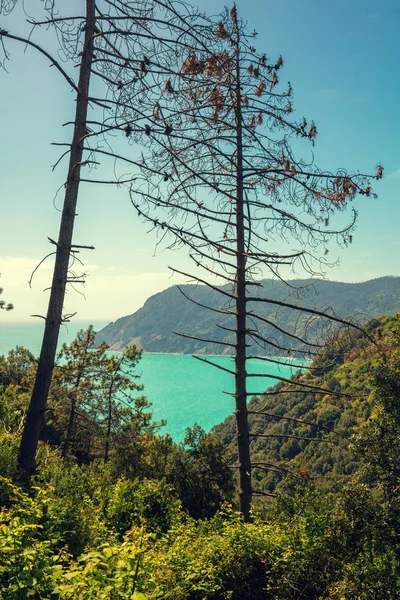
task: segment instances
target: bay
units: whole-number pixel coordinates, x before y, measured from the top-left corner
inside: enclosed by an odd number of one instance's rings
[[[174,354],[158,354],[144,353],[135,373],[141,377],[138,382],[144,385],[144,393],[152,404],[153,420],[158,421],[166,419],[168,424],[160,431],[170,433],[175,441],[182,441],[187,427],[192,427],[196,422],[207,431],[234,412],[234,398],[229,394],[233,392],[234,383],[232,375],[222,370],[198,360],[190,355]],[[8,324],[2,324],[0,331],[0,354],[6,354],[17,345],[25,346],[37,356],[39,352],[43,330],[43,324]],[[266,361],[250,359],[247,366],[249,373],[263,373],[271,376],[290,377],[296,370],[296,363],[293,367],[277,365]],[[62,326],[60,334],[60,344],[71,342],[79,329],[86,329],[87,323],[73,323]],[[250,377],[249,382],[249,392],[254,394],[262,392],[277,381],[268,377]],[[208,356],[207,359],[224,368],[233,370],[233,361],[231,357],[223,356]],[[100,330],[104,323],[94,323],[95,330]]]
[[[234,398],[225,392],[232,393],[234,388],[233,376],[213,366],[203,363],[190,355],[156,354],[144,354],[138,369],[142,374],[141,380],[145,387],[144,393],[153,404],[152,410],[154,419],[167,419],[166,429],[176,441],[182,441],[185,434],[185,428],[198,422],[207,432],[215,425],[221,422],[234,411]],[[248,373],[263,373],[283,377],[290,377],[298,368],[283,366],[251,358],[247,363]],[[275,384],[276,380],[263,377],[251,377],[248,392],[255,394],[262,392],[268,387]],[[233,370],[233,359],[225,356],[207,356],[206,358],[222,367]]]

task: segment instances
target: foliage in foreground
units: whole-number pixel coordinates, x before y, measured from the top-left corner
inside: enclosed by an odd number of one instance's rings
[[[28,495],[5,478],[0,479],[1,506],[0,519],[0,592],[3,599],[47,598],[52,599],[71,598],[93,600],[100,598],[130,599],[211,600],[290,600],[304,598],[319,600],[394,599],[400,596],[399,570],[400,542],[396,528],[388,523],[388,510],[366,486],[353,484],[334,496],[320,493],[306,480],[272,505],[267,522],[244,523],[240,515],[226,505],[210,520],[196,520],[188,516],[170,496],[171,490],[162,482],[146,481],[107,483],[106,469],[88,472],[79,467],[64,475],[69,481],[80,480],[80,484],[69,492],[59,484],[42,483]],[[76,492],[86,477],[86,491]]]
[[[1,429],[0,434],[0,597],[6,600],[36,598],[55,600],[68,599],[207,600],[397,600],[400,596],[400,557],[399,502],[400,472],[398,467],[400,419],[400,327],[396,318],[385,321],[387,328],[371,368],[372,407],[370,416],[357,430],[352,442],[360,456],[357,470],[334,493],[319,489],[305,472],[295,485],[287,480],[283,491],[265,505],[262,521],[256,514],[252,523],[245,523],[229,504],[223,502],[229,488],[220,441],[196,428],[188,432],[185,445],[177,446],[166,436],[151,435],[134,440],[126,453],[115,444],[109,461],[93,460],[88,464],[80,464],[43,441],[38,458],[39,470],[31,488],[27,491],[12,482],[20,426],[23,394],[17,395],[14,387],[24,383],[17,374],[30,368],[30,357],[22,352],[12,355],[10,364],[0,363],[0,376],[8,384],[0,398]],[[358,349],[353,357],[361,359]]]

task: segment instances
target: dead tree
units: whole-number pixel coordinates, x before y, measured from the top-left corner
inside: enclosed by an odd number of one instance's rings
[[[221,293],[221,306],[213,311],[221,318],[231,318],[230,327],[216,325],[224,336],[211,340],[193,336],[188,337],[218,344],[228,352],[234,352],[234,370],[227,369],[235,378],[235,401],[240,507],[245,519],[249,519],[252,493],[250,443],[247,380],[246,361],[253,356],[263,360],[253,348],[261,346],[265,355],[273,354],[310,357],[318,351],[317,332],[332,324],[347,324],[332,312],[303,307],[299,299],[284,301],[263,296],[259,279],[267,273],[287,283],[288,295],[291,290],[288,274],[295,269],[315,276],[327,263],[327,244],[333,238],[346,245],[351,243],[356,217],[355,209],[347,225],[335,228],[330,226],[333,215],[344,210],[358,195],[372,195],[369,175],[323,171],[314,164],[311,150],[309,161],[296,157],[297,140],[305,140],[313,147],[317,132],[316,123],[292,119],[292,88],[279,92],[278,83],[283,62],[281,55],[272,61],[254,48],[256,34],[249,34],[239,19],[235,4],[221,19],[209,27],[209,47],[193,46],[182,62],[180,73],[166,79],[162,89],[148,88],[139,98],[140,106],[154,107],[153,116],[147,123],[148,151],[143,161],[143,174],[130,187],[131,200],[137,211],[159,231],[161,243],[174,247],[185,246],[196,266],[205,274],[180,273]],[[265,304],[301,315],[294,326],[279,327],[274,319],[263,316],[262,308]],[[374,177],[379,180],[383,175],[380,164]],[[199,358],[212,365],[212,360]],[[314,386],[307,384],[308,391]]]
[[[121,178],[108,175],[114,171],[110,165],[105,169],[106,177],[98,179],[82,176],[82,168],[93,169],[102,161],[120,162],[131,167],[143,166],[121,142],[125,138],[134,142],[147,133],[145,122],[146,113],[134,106],[134,100],[147,89],[151,89],[158,81],[176,73],[174,66],[181,58],[182,52],[186,55],[201,33],[204,19],[199,17],[182,2],[173,0],[86,0],[84,14],[78,15],[63,14],[64,5],[53,0],[43,2],[44,19],[27,20],[32,31],[24,38],[0,28],[0,45],[6,62],[10,56],[8,46],[16,42],[23,43],[41,53],[55,67],[75,93],[76,105],[75,115],[69,124],[73,129],[71,143],[58,145],[66,147],[57,165],[67,156],[69,161],[65,183],[64,200],[58,240],[50,240],[55,247],[55,263],[43,339],[34,386],[23,432],[18,461],[21,477],[28,480],[35,467],[35,456],[41,428],[43,423],[54,364],[60,325],[73,315],[62,314],[67,284],[84,283],[84,276],[75,272],[72,265],[79,263],[78,252],[91,246],[73,244],[73,233],[80,183],[85,182],[123,184]],[[56,35],[64,61],[60,61],[57,54],[53,56],[44,48],[42,34],[39,43],[35,43],[35,34],[49,30]],[[16,0],[0,0],[0,15],[7,16],[16,5]],[[76,62],[79,66],[77,83],[69,72]],[[110,136],[119,134],[121,139],[115,141],[114,150],[110,146]]]

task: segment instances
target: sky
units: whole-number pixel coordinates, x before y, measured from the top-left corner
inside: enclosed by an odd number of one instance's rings
[[[399,109],[400,85],[399,67],[400,59],[400,0],[334,0],[279,0],[237,0],[239,13],[258,34],[256,49],[272,57],[281,54],[285,60],[280,81],[290,80],[294,91],[294,116],[316,122],[318,129],[315,151],[315,162],[324,169],[333,170],[340,167],[374,173],[378,162],[384,166],[384,179],[373,184],[379,199],[360,197],[356,203],[359,216],[353,243],[347,249],[331,248],[330,256],[339,257],[339,265],[326,272],[331,280],[355,282],[386,275],[400,275],[400,113]],[[52,249],[47,238],[57,239],[62,193],[66,162],[53,171],[51,167],[59,157],[59,149],[50,143],[68,139],[68,128],[62,125],[73,117],[74,99],[67,85],[45,58],[29,48],[25,53],[18,44],[9,42],[10,59],[0,77],[0,287],[4,287],[3,299],[16,305],[13,311],[0,313],[0,326],[15,322],[33,322],[32,314],[45,314],[53,265],[50,257],[43,263],[29,284],[32,271]],[[74,243],[95,246],[95,250],[82,254],[88,276],[84,289],[68,291],[65,312],[76,313],[75,319],[88,322],[112,320],[137,311],[149,296],[186,279],[171,275],[169,265],[184,270],[191,269],[185,252],[156,249],[156,235],[136,216],[126,191],[82,185],[78,204]],[[8,17],[0,16],[0,27],[18,35],[27,33],[23,14],[17,10]],[[218,13],[225,4],[217,0],[199,0],[198,7],[207,12]],[[54,42],[44,31],[39,41],[50,50],[54,50]],[[84,0],[71,0],[71,4],[83,9]]]

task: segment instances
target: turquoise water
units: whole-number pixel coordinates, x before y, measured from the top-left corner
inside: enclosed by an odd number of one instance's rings
[[[39,355],[44,326],[42,322],[36,320],[36,323],[18,324],[6,321],[7,315],[0,314],[0,355],[7,354],[9,350],[14,348],[18,345],[28,348],[35,356]],[[66,323],[60,328],[59,347],[64,343],[70,343],[80,329],[86,329],[89,323]],[[108,323],[105,322],[92,323],[97,332]]]
[[[178,441],[183,439],[186,427],[191,426],[197,422],[207,431],[214,425],[223,421],[234,409],[234,398],[224,392],[233,392],[234,387],[233,376],[215,367],[204,363],[189,355],[153,354],[145,354],[137,370],[141,373],[146,395],[153,404],[153,415],[156,420],[163,418],[167,419],[166,430]],[[289,367],[282,367],[254,359],[248,361],[247,368],[249,373],[271,373],[285,377],[289,376],[296,370]],[[249,378],[249,393],[260,392],[277,382],[263,377]],[[206,357],[221,366],[232,370],[233,362],[230,357],[220,356]]]
[[[137,368],[137,374],[141,375],[140,382],[145,386],[144,393],[151,403],[154,420],[167,419],[167,424],[164,430],[169,432],[176,441],[182,441],[186,428],[197,422],[207,431],[214,425],[221,422],[235,410],[233,397],[223,392],[233,392],[233,376],[215,367],[204,363],[189,355],[165,354],[144,354]],[[35,355],[39,354],[43,325],[28,325],[24,326],[8,324],[0,328],[0,354],[5,354],[17,345],[23,345],[32,351]],[[288,378],[296,368],[277,365],[256,359],[248,360],[248,373],[268,373]],[[276,382],[264,377],[249,378],[249,392],[254,393],[262,391]],[[61,327],[60,343],[72,341],[77,331],[82,328],[86,328],[87,324],[74,324]],[[233,360],[228,356],[213,356],[206,358],[227,369],[233,369]],[[105,323],[94,323],[95,329],[99,330]]]

